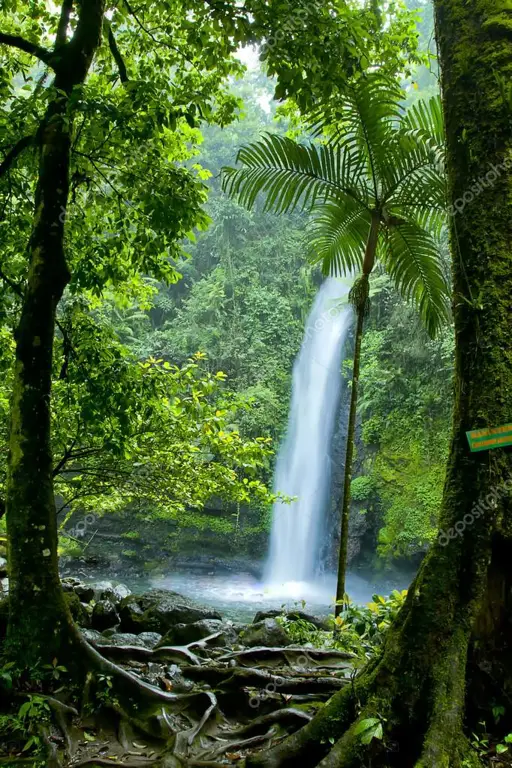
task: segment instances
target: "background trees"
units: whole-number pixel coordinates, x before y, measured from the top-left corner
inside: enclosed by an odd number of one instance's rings
[[[358,274],[350,295],[356,313],[356,327],[342,507],[337,599],[339,613],[345,592],[351,484],[361,349],[364,320],[369,310],[370,275],[378,261],[386,269],[399,292],[417,306],[422,320],[432,336],[447,319],[446,301],[448,290],[443,273],[438,242],[443,218],[445,195],[443,174],[439,171],[442,155],[442,121],[437,101],[417,105],[404,117],[401,109],[399,88],[379,73],[363,77],[350,87],[337,105],[323,107],[310,119],[318,134],[325,130],[331,134],[325,144],[307,146],[279,136],[268,136],[256,144],[241,149],[238,158],[243,167],[239,169],[226,168],[224,186],[228,193],[250,208],[261,192],[266,195],[266,209],[286,213],[299,208],[312,212],[312,221],[307,230],[308,248],[312,263],[321,263],[324,274]]]
[[[394,70],[404,62],[403,53],[387,37],[395,32],[414,49],[410,18],[398,15],[387,27],[371,8],[350,9],[326,2],[309,3],[305,18],[287,30],[286,38],[271,40],[271,33],[289,20],[293,5],[285,1],[271,10],[258,0],[242,7],[229,4],[178,2],[132,6],[127,2],[112,8],[99,0],[86,0],[79,7],[67,2],[55,11],[38,2],[27,12],[23,4],[12,3],[0,43],[2,47],[1,124],[5,138],[0,177],[2,185],[2,271],[4,283],[21,298],[19,318],[15,315],[16,342],[6,498],[11,574],[10,648],[21,663],[25,636],[31,638],[34,658],[41,654],[59,655],[69,644],[69,616],[64,605],[58,579],[50,413],[52,389],[53,347],[58,306],[65,291],[99,297],[108,289],[125,297],[138,294],[144,274],[172,284],[179,276],[177,263],[182,253],[182,241],[193,228],[203,228],[209,221],[202,207],[206,197],[203,170],[187,164],[200,122],[228,123],[239,104],[225,89],[226,78],[242,69],[233,55],[240,45],[264,37],[267,41],[265,56],[271,72],[278,76],[282,96],[294,92],[299,103],[311,104],[324,84],[325,54],[334,46],[339,54],[330,66],[330,89],[339,90],[351,73],[368,65],[359,55],[367,46],[383,65]],[[63,333],[64,373],[73,342]],[[142,152],[133,152],[134,145],[143,145]]]

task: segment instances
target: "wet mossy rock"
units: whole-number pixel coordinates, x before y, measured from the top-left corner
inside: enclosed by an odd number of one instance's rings
[[[87,608],[80,600],[77,594],[73,592],[67,592],[64,596],[65,601],[67,604],[71,615],[73,619],[79,626],[87,628],[91,623],[91,617]]]
[[[204,619],[190,624],[178,624],[171,628],[162,639],[158,646],[163,646],[186,645],[190,643],[198,641],[217,633],[222,633],[210,644],[220,646],[230,646],[237,642],[238,636],[236,632],[231,625],[217,619]]]
[[[178,624],[192,624],[199,621],[211,619],[221,621],[222,617],[218,612],[192,605],[187,599],[177,593],[163,590],[153,590],[141,596],[131,595],[121,600],[119,612],[122,631],[138,634],[142,632],[157,632],[163,635]]]
[[[248,626],[240,635],[240,640],[243,645],[250,647],[283,647],[289,645],[291,641],[283,627],[279,624],[275,618],[267,618]]]
[[[92,626],[93,628],[101,631],[116,626],[120,623],[120,618],[115,605],[111,600],[99,600],[94,606],[92,614]]]
[[[300,610],[295,610],[284,613],[279,610],[271,610],[267,611],[261,611],[257,612],[252,623],[254,624],[258,623],[265,619],[270,618],[285,617],[290,620],[299,620],[308,622],[318,629],[328,631],[332,629],[332,620],[310,614]]]

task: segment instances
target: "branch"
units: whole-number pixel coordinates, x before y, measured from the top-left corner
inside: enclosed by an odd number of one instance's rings
[[[8,285],[9,285],[13,292],[21,298],[25,297],[24,296],[23,290],[20,285],[15,282],[4,273],[2,269],[0,269],[0,278]]]
[[[57,476],[62,470],[68,461],[70,457],[77,440],[77,438],[74,438],[71,443],[70,447],[65,450],[64,454],[53,470],[53,477]]]
[[[20,154],[34,142],[34,135],[27,135],[19,140],[11,149],[0,164],[0,179],[8,172]]]
[[[59,22],[56,35],[55,50],[61,46],[66,44],[67,40],[67,33],[69,25],[71,12],[73,5],[73,0],[63,0]]]
[[[127,83],[129,80],[125,63],[121,54],[118,47],[110,25],[109,24],[108,34],[108,38],[109,46],[111,53],[118,68],[120,79],[122,83]]]
[[[49,51],[41,46],[26,39],[21,36],[2,33],[0,31],[0,46],[1,44],[16,48],[36,57],[48,66],[52,66],[53,54]]]

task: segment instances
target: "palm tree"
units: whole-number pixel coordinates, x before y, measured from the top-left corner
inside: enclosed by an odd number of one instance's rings
[[[356,316],[355,343],[342,507],[336,614],[341,611],[345,593],[350,495],[361,349],[364,321],[369,309],[369,279],[377,261],[388,274],[401,295],[416,305],[429,334],[433,336],[448,317],[448,288],[439,253],[439,238],[445,211],[445,184],[442,166],[443,127],[440,100],[433,98],[427,103],[419,102],[406,112],[400,103],[404,95],[398,85],[375,73],[360,79],[347,93],[343,101],[334,108],[319,110],[310,122],[314,135],[325,137],[322,143],[302,144],[282,136],[266,135],[260,141],[240,149],[237,159],[242,168],[223,168],[223,189],[248,208],[253,206],[260,192],[266,194],[265,210],[286,213],[298,208],[312,213],[307,235],[309,255],[313,261],[321,263],[324,275],[359,274],[349,294]]]

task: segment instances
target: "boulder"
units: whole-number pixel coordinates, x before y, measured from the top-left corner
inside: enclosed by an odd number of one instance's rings
[[[82,603],[90,603],[93,599],[95,594],[94,589],[91,585],[87,585],[82,583],[80,583],[73,586],[72,590],[79,598]]]
[[[159,646],[167,646],[186,645],[192,642],[198,641],[218,632],[222,633],[211,645],[221,647],[231,645],[237,642],[237,635],[232,626],[216,619],[204,619],[199,621],[188,624],[180,623],[171,628],[160,641]]]
[[[88,628],[86,629],[81,629],[81,633],[85,640],[90,643],[101,645],[104,638],[98,630]],[[108,644],[107,642],[103,644]]]
[[[146,610],[150,607],[163,600],[170,599],[174,599],[178,602],[186,604],[190,604],[190,600],[181,594],[171,590],[154,588],[137,597],[142,608]]]
[[[142,626],[145,631],[153,631],[165,634],[169,629],[177,624],[190,624],[205,619],[214,619],[221,620],[222,618],[218,612],[203,608],[194,607],[188,604],[176,601],[174,597],[161,599],[146,610],[142,618]]]
[[[73,591],[74,587],[80,584],[80,580],[74,577],[68,576],[61,579],[61,585],[64,592],[69,592]]]
[[[122,632],[139,633],[143,631],[142,623],[142,619],[144,612],[139,602],[140,598],[134,595],[131,595],[121,601],[119,609],[119,613]]]
[[[99,600],[94,606],[92,617],[92,628],[96,629],[101,631],[115,626],[120,623],[120,618],[117,612],[115,604],[110,600]]]
[[[248,626],[240,635],[240,642],[244,645],[250,647],[283,647],[289,645],[291,642],[283,627],[277,622],[275,618],[267,618]]]
[[[176,593],[164,590],[153,590],[142,596],[131,595],[122,600],[120,606],[121,627],[123,631],[138,633],[143,632],[156,632],[163,635],[172,627],[178,624],[190,624],[205,619],[214,619],[221,620],[220,613],[207,609],[194,606],[184,597]]]
[[[153,649],[159,644],[162,639],[162,635],[158,633],[154,632],[142,632],[137,636],[140,643],[141,643],[146,647]]]
[[[290,620],[298,619],[309,622],[317,628],[323,630],[328,630],[333,629],[329,619],[316,616],[300,610],[293,610],[285,612],[281,610],[271,610],[267,611],[261,611],[257,612],[253,620],[253,624],[258,623],[267,618],[274,618],[285,615]]]
[[[98,601],[101,600],[108,600],[113,602],[115,599],[115,588],[113,583],[109,581],[100,581],[90,585],[93,590],[94,594],[94,599]]]
[[[73,592],[65,592],[64,597],[73,619],[80,627],[91,627],[91,617],[87,609],[87,606],[81,602],[79,597]]]
[[[131,591],[126,585],[122,584],[118,584],[114,586],[114,601],[116,604],[121,602],[122,600],[131,595]]]
[[[139,636],[131,633],[124,633],[108,632],[110,633],[100,635],[100,639],[95,641],[98,644],[116,646],[131,646],[142,647],[151,649],[158,643],[161,638],[161,635],[150,633],[141,633]]]

